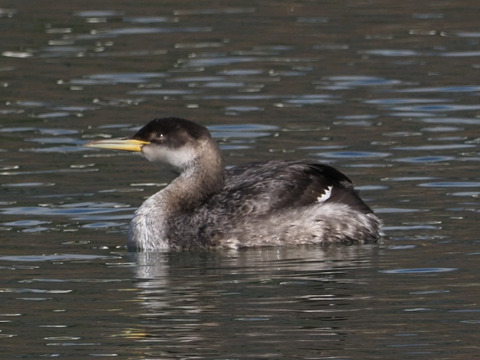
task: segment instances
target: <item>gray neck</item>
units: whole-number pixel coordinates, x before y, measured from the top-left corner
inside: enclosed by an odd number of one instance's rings
[[[164,190],[164,194],[168,199],[170,209],[184,211],[193,208],[212,195],[220,191],[224,185],[224,166],[220,151],[215,141],[211,140],[200,145],[198,151],[196,158],[181,172],[179,176],[170,183]]]
[[[183,212],[188,212],[198,206],[208,198],[222,189],[224,185],[224,168],[220,152],[215,142],[212,140],[198,145],[195,158],[184,167],[179,176],[175,179],[165,188],[153,195],[142,204],[136,212],[130,226],[128,247],[132,249],[166,249],[170,248],[169,227],[169,222]]]

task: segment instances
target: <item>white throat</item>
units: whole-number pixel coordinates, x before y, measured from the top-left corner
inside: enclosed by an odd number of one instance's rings
[[[150,197],[137,209],[130,224],[128,238],[128,248],[133,250],[137,249],[148,250],[168,250],[170,246],[166,235],[168,230],[165,226],[167,219],[168,200],[167,189],[163,189]]]
[[[145,146],[142,148],[142,152],[145,158],[151,162],[158,162],[171,165],[178,170],[181,171],[184,169],[191,167],[197,155],[197,149],[193,146],[186,145],[178,149],[160,148],[157,146],[151,145],[149,146]]]

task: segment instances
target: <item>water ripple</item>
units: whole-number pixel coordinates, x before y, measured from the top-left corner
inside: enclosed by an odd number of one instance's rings
[[[112,259],[117,258],[114,256],[106,255],[90,254],[92,255],[84,254],[54,254],[48,255],[16,255],[0,256],[0,261],[25,262],[35,262],[58,261],[70,261],[95,260]]]
[[[449,161],[454,161],[456,158],[452,156],[419,156],[417,157],[396,158],[394,161],[412,163],[433,163]]]
[[[94,17],[113,17],[120,16],[124,14],[122,11],[106,10],[86,10],[84,11],[80,11],[73,14],[75,16],[87,18]]]
[[[100,85],[129,84],[140,84],[145,83],[153,79],[163,78],[167,75],[163,73],[147,72],[137,72],[133,73],[114,73],[94,74],[86,76],[81,79],[74,79],[70,80],[70,84],[77,85]]]
[[[347,159],[356,158],[381,158],[391,156],[391,153],[378,152],[358,151],[339,151],[335,152],[327,152],[315,153],[314,155],[323,157],[332,158],[343,158]]]
[[[360,53],[370,55],[382,56],[395,57],[415,56],[419,56],[422,54],[414,50],[406,49],[400,50],[402,49],[376,49],[374,50],[369,50],[360,52]]]
[[[392,110],[396,111],[431,112],[440,112],[463,111],[471,111],[480,109],[480,105],[466,105],[444,104],[437,105],[423,105],[401,106],[393,107]]]
[[[383,270],[379,271],[382,273],[389,274],[413,274],[434,273],[440,273],[447,272],[458,271],[458,268],[443,268],[439,267],[441,268],[411,268],[401,269]]]
[[[440,181],[438,182],[422,183],[418,186],[424,187],[445,188],[454,188],[452,187],[458,188],[456,187],[465,188],[476,187],[480,187],[480,182],[468,181]]]
[[[168,17],[162,16],[144,16],[140,17],[138,16],[136,17],[125,17],[124,16],[123,21],[131,23],[147,24],[154,23],[160,23],[172,21],[172,19]]]
[[[119,208],[114,208],[114,206],[119,204],[114,204],[110,207],[106,204],[94,204],[90,207],[81,206],[75,207],[73,203],[66,206],[61,206],[56,208],[52,207],[37,206],[0,208],[0,212],[5,215],[26,215],[49,216],[59,216],[64,215],[69,216],[73,216],[107,214],[116,213],[126,211],[132,211],[128,208],[123,207]]]
[[[370,76],[331,76],[324,79],[327,81],[333,83],[325,88],[332,89],[350,89],[358,87],[383,86],[388,85],[397,85],[402,83],[398,80],[384,78],[380,77]]]
[[[470,144],[440,144],[436,145],[418,145],[406,146],[394,147],[395,150],[410,151],[423,151],[444,150],[451,150],[460,149],[471,148],[476,147],[476,145]]]
[[[428,117],[420,120],[423,121],[421,122],[428,123],[448,124],[461,125],[459,124],[472,125],[480,125],[480,118],[473,118],[451,117],[442,117],[434,118]]]
[[[429,92],[434,93],[450,93],[471,92],[475,92],[480,91],[480,86],[474,85],[458,85],[454,86],[432,87],[419,87],[403,89],[396,90],[396,92],[403,93],[425,93]]]

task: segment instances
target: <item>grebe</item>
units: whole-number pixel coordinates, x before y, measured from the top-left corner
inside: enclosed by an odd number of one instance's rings
[[[359,244],[376,242],[380,235],[380,220],[356,193],[350,179],[333,167],[312,161],[271,161],[264,163],[250,163],[225,170],[220,149],[205,126],[179,118],[158,118],[149,122],[132,137],[124,139],[106,139],[89,142],[84,146],[140,152],[150,161],[171,165],[179,174],[169,185],[146,200],[137,210],[130,225],[127,245],[129,250],[146,251],[195,248],[237,248],[257,246],[302,244]]]

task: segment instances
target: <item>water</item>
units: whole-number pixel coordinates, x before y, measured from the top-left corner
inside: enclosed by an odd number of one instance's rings
[[[5,358],[75,357],[80,358],[184,359],[305,358],[313,359],[406,358],[466,359],[478,356],[479,305],[478,298],[479,143],[480,39],[475,1],[390,3],[232,2],[218,5],[181,1],[166,3],[139,1],[132,3],[106,0],[98,3],[67,4],[44,1],[4,4],[0,12],[1,43],[0,84],[0,267],[3,275],[0,284],[0,345]],[[255,160],[313,158],[332,164],[351,176],[367,201],[384,220],[386,237],[380,245],[321,249],[315,247],[250,249],[238,252],[193,252],[166,254],[131,254],[125,251],[125,233],[133,211],[144,198],[166,185],[173,177],[166,169],[155,169],[133,154],[87,149],[80,145],[94,138],[129,135],[150,118],[171,115],[186,117],[206,124],[222,147],[228,166]]]

